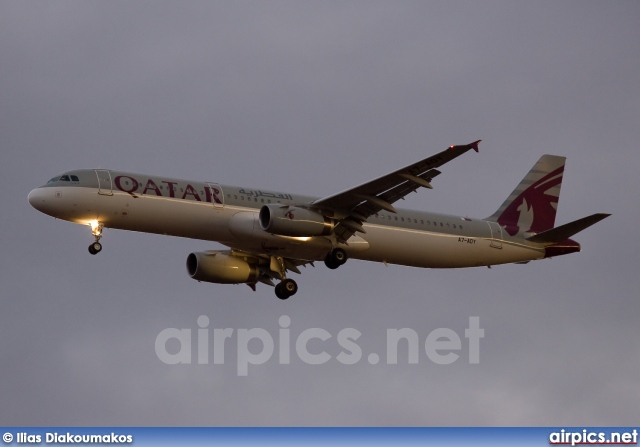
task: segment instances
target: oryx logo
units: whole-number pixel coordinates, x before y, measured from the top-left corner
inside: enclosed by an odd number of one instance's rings
[[[288,219],[293,220],[295,218],[294,214],[292,210],[289,210],[285,215],[285,217],[290,218]]]
[[[560,185],[562,181],[564,166],[561,167],[551,172],[529,186],[510,203],[499,217],[497,221],[505,230],[509,234],[513,236],[520,232],[541,232],[553,228],[555,220],[558,197],[558,193],[548,193],[551,189]]]

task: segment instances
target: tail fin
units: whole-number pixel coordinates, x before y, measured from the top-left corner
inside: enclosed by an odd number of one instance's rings
[[[543,155],[495,213],[485,220],[498,222],[512,237],[518,233],[534,232],[538,233],[552,229],[554,226],[566,157],[552,155]]]

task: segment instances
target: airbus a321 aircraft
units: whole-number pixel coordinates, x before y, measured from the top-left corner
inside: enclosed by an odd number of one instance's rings
[[[469,144],[452,146],[441,152],[361,185],[324,198],[317,198],[264,190],[101,169],[74,170],[54,177],[44,185],[31,191],[27,199],[34,208],[53,217],[89,226],[95,239],[88,249],[93,256],[102,250],[101,239],[105,227],[220,242],[231,249],[224,251],[205,251],[188,254],[186,264],[189,276],[199,281],[227,284],[248,284],[254,291],[258,282],[274,286],[278,298],[287,299],[298,291],[297,283],[287,276],[289,272],[300,273],[299,267],[322,260],[330,270],[342,266],[349,258],[427,268],[456,268],[527,262],[580,251],[580,245],[570,237],[610,215],[596,214],[553,228],[563,176],[565,157],[543,155],[497,211],[488,218],[480,219],[398,209],[392,204],[420,188],[432,189],[431,181],[441,173],[439,168],[473,148],[477,153],[480,140]]]

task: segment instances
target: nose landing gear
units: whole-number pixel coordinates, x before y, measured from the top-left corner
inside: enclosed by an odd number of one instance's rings
[[[95,240],[88,248],[89,253],[93,255],[98,254],[102,249],[102,244],[98,241],[102,238],[103,223],[97,222],[91,222],[91,226],[93,237],[94,235]]]
[[[102,250],[102,245],[98,242],[97,241],[93,243],[88,247],[88,250],[90,254],[94,255],[98,253]]]

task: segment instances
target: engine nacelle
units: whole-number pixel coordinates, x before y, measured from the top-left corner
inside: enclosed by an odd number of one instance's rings
[[[262,229],[270,233],[285,236],[302,237],[317,236],[330,234],[333,229],[334,225],[331,220],[316,212],[307,209],[279,204],[269,204],[262,207],[259,214],[259,222]]]
[[[198,252],[189,254],[186,263],[188,273],[190,277],[199,281],[227,284],[255,283],[259,275],[258,267],[243,260],[224,252],[214,251],[208,252]]]

